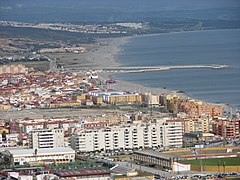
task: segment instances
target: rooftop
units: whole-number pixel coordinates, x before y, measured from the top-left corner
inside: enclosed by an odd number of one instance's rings
[[[65,153],[69,152],[67,153],[75,153],[75,152],[72,148],[68,147],[59,147],[55,148],[49,148],[41,149],[37,149],[36,153],[38,154],[36,155],[45,154],[50,154],[48,155],[52,154]],[[31,155],[35,154],[35,149],[15,149],[13,150],[7,150],[7,152],[9,152],[11,154],[16,156],[17,155],[21,155],[25,156],[27,155]]]
[[[154,157],[158,158],[169,159],[169,160],[174,157],[178,157],[177,156],[176,154],[172,155],[174,154],[168,154],[170,153],[167,154],[160,152],[152,150],[141,150],[143,151],[138,151],[134,152],[134,154],[138,154],[148,156]]]
[[[63,177],[69,177],[84,176],[88,176],[97,175],[95,176],[102,175],[109,175],[110,173],[110,171],[106,170],[84,170],[86,171],[76,172],[71,172],[61,171],[56,173],[58,176]]]

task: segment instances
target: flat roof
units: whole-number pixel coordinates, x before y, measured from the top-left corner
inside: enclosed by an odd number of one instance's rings
[[[45,148],[37,149],[37,155],[42,155],[46,154],[51,155],[51,154],[56,155],[54,154],[69,153],[75,153],[75,152],[72,148],[68,147],[58,147],[56,148]],[[8,152],[14,156],[15,154],[15,156],[20,155],[24,156],[28,155],[32,156],[31,155],[35,154],[35,149],[15,149],[13,150],[7,150]]]
[[[157,151],[151,150],[143,150],[141,151],[137,151],[133,152],[134,154],[145,155],[145,156],[158,157],[163,159],[167,159],[170,160],[172,158],[178,157],[178,155],[174,154],[169,154],[168,152],[168,154]]]
[[[97,175],[95,176],[102,175],[110,175],[110,171],[108,170],[90,170],[86,169],[85,171],[72,172],[66,171],[60,171],[56,173],[55,174],[61,177],[69,177],[84,176],[90,176]]]

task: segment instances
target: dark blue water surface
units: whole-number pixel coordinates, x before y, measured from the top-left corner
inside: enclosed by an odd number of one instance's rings
[[[208,69],[178,69],[166,71],[152,72],[136,73],[120,74],[114,75],[114,78],[141,84],[148,87],[166,87],[172,90],[182,90],[191,96],[210,102],[214,102],[227,103],[239,108],[240,106],[240,30],[214,30],[210,31],[186,32],[179,33],[162,34],[150,36],[138,37],[130,40],[128,44],[123,47],[123,51],[118,57],[118,61],[129,66],[143,66],[166,65],[187,65],[210,64],[227,64],[231,66],[231,68],[218,70]]]

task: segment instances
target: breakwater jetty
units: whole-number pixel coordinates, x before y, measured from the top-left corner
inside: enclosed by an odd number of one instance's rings
[[[126,67],[122,66],[116,67],[109,67],[98,69],[92,69],[92,71],[98,72],[102,72],[119,73],[128,73],[135,72],[133,73],[140,72],[158,71],[162,71],[174,69],[195,69],[204,68],[217,69],[221,69],[228,68],[231,66],[227,65],[214,64],[212,65],[183,65],[165,66],[130,66]]]

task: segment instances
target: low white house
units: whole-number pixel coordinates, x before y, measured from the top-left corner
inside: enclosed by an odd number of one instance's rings
[[[15,166],[22,165],[24,165],[28,163],[32,163],[43,162],[47,161],[48,162],[61,163],[65,163],[74,162],[75,160],[75,152],[72,148],[68,147],[61,147],[57,148],[37,149],[21,149],[7,150],[1,153],[7,158],[9,158],[10,163]]]

